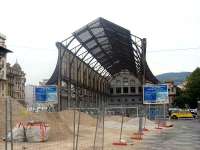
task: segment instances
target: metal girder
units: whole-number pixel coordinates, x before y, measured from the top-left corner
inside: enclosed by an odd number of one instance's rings
[[[105,55],[110,58],[110,56],[106,53],[104,48],[102,48],[102,47],[99,43],[96,38],[92,39],[96,41],[94,42],[98,43],[96,44],[99,45],[99,46],[102,50]],[[89,34],[90,33],[94,38],[94,35],[88,27]],[[111,61],[112,61],[112,60],[111,59]]]
[[[88,54],[88,51],[84,51],[84,52],[78,55],[77,55],[80,59],[80,55],[81,56],[86,53]]]
[[[90,57],[84,60],[84,58],[83,61],[85,61],[85,62],[91,59],[92,60],[94,57],[91,55]],[[90,61],[89,61],[89,62],[90,62]]]

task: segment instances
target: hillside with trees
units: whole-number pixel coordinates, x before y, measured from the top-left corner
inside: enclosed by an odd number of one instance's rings
[[[184,91],[179,91],[179,92],[174,102],[174,106],[177,106],[181,108],[185,108],[187,107],[192,108],[196,108],[197,106],[197,101],[199,101],[200,99],[200,68],[198,68],[200,67],[196,68],[186,80],[186,84],[185,89]]]
[[[172,72],[168,73],[164,73],[156,76],[157,79],[162,82],[169,81],[174,81],[174,84],[177,85],[178,85],[184,82],[186,79],[191,73],[192,72]]]

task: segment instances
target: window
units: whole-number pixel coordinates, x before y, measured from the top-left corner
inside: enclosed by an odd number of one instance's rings
[[[130,85],[135,85],[135,80],[131,79],[130,81]]]
[[[114,102],[114,100],[112,99],[109,101]]]
[[[142,87],[140,87],[138,89],[140,94],[141,92],[142,94]]]
[[[129,100],[126,99],[123,101],[127,102]]]
[[[120,86],[121,85],[121,81],[120,80],[116,80],[116,85]]]
[[[128,78],[124,77],[126,78],[123,78],[123,85],[127,86],[128,84]]]
[[[118,102],[120,102],[120,99],[118,99]]]
[[[131,93],[135,93],[136,91],[135,87],[130,87],[130,89]]]
[[[123,87],[123,93],[128,93],[128,87]]]
[[[132,102],[136,101],[134,100],[136,99],[132,99]]]
[[[116,89],[116,93],[119,94],[121,93],[121,87],[117,87]]]
[[[113,88],[110,88],[110,93],[113,94]]]

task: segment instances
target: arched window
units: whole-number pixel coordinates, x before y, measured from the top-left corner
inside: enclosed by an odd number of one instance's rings
[[[121,81],[120,80],[116,80],[116,85],[121,86]]]
[[[135,85],[135,80],[133,79],[130,80],[130,85]]]
[[[123,79],[123,85],[127,86],[128,84],[128,79],[129,78],[125,77]]]

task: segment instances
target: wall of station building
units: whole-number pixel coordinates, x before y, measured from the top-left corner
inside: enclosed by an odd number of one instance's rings
[[[102,77],[99,73],[90,67],[84,62],[79,58],[69,51],[64,51],[66,50],[65,49],[61,49],[63,54],[65,52],[62,62],[62,76],[68,80],[69,80],[70,77],[71,83],[79,84],[77,85],[97,92],[102,92],[106,93],[108,88],[108,83],[106,79]],[[71,64],[71,69],[70,66],[70,62]]]
[[[95,107],[100,106],[105,99],[107,99],[109,92],[109,85],[108,81],[97,72],[78,57],[74,55],[71,51],[67,50],[63,47],[59,47],[61,48],[61,56],[63,55],[62,63],[61,68],[62,83],[61,98],[61,109],[65,109],[69,107],[73,107],[76,105],[82,107]]]
[[[142,85],[140,81],[131,73],[127,70],[122,70],[121,72],[115,75],[114,76],[110,83],[110,97],[108,103],[109,106],[119,106],[123,105],[132,106],[136,105],[141,104],[143,103],[142,98]]]

